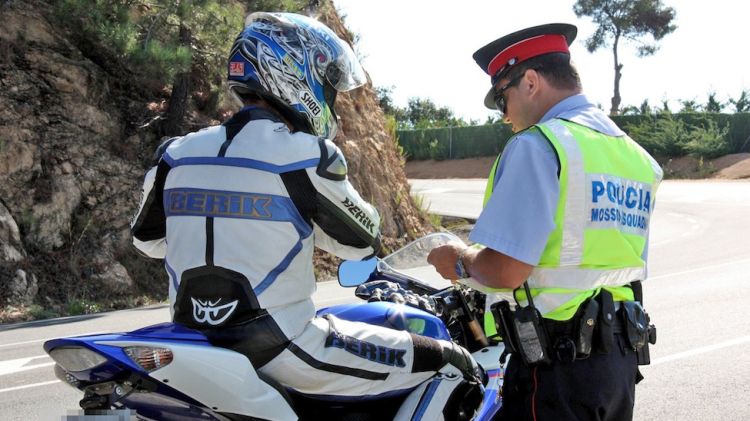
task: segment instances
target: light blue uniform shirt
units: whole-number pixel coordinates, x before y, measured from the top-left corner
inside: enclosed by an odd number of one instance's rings
[[[549,141],[539,131],[524,131],[515,136],[503,151],[495,176],[493,192],[468,238],[473,241],[533,266],[537,265],[547,243],[549,235],[555,228],[554,220],[559,196],[559,184],[558,177],[559,165],[557,155]],[[581,93],[564,99],[551,108],[539,122],[545,122],[555,117],[572,121],[611,136],[624,136],[623,132],[607,116]]]

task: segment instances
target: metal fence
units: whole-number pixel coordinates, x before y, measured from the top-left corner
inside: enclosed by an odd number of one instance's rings
[[[437,128],[417,130],[401,130],[397,131],[398,142],[403,149],[407,160],[423,160],[432,159],[437,160],[466,158],[484,156],[496,156],[501,152],[508,140],[513,134],[509,126],[503,124],[476,126]],[[707,119],[713,120],[720,127],[728,127],[726,135],[730,153],[745,152],[750,151],[750,113],[724,114],[692,113],[672,114],[673,119],[681,120],[688,124],[699,124]],[[662,118],[658,115],[616,116],[612,119],[627,131],[629,125],[636,125],[641,123],[645,120],[652,120]],[[649,150],[648,142],[634,138],[638,142],[643,144],[645,148]]]
[[[403,147],[407,160],[416,160],[433,159],[437,160],[452,159],[497,155],[513,133],[507,125],[497,124],[478,126],[440,128],[419,130],[397,131],[399,144]]]

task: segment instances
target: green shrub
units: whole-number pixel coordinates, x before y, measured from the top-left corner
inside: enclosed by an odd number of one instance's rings
[[[676,157],[686,155],[686,145],[689,140],[689,136],[690,128],[681,120],[675,119],[672,114],[666,113],[656,117],[657,116],[640,119],[630,123],[626,123],[623,128],[629,135],[634,140],[650,153],[667,157]]]
[[[28,310],[30,316],[35,320],[41,319],[45,319],[59,317],[60,315],[56,312],[52,310],[46,309],[41,306],[37,304],[32,304]]]
[[[730,146],[727,138],[727,134],[729,130],[727,126],[721,128],[712,120],[707,120],[704,127],[694,127],[690,134],[690,141],[685,145],[688,153],[693,156],[703,159],[712,159],[726,154],[730,152]]]
[[[671,114],[666,114],[664,117],[657,119],[654,132],[655,152],[658,154],[670,157],[683,156],[686,152],[686,145],[690,138],[690,129],[683,121],[674,119]]]
[[[664,113],[658,116],[626,120],[623,129],[637,142],[652,154],[669,158],[690,155],[700,158],[711,159],[733,152],[730,142],[730,122],[722,115],[709,116],[705,114],[674,115],[670,113]],[[726,120],[720,129],[718,121]]]
[[[77,315],[90,314],[97,313],[101,311],[101,306],[97,303],[91,302],[87,300],[83,299],[76,299],[69,302],[67,306],[67,313],[70,315]]]

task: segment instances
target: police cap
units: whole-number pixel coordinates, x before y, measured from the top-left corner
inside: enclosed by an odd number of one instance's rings
[[[516,65],[531,58],[545,54],[558,52],[570,54],[568,47],[577,36],[577,29],[574,25],[562,23],[553,23],[528,28],[506,35],[488,44],[476,51],[473,55],[474,60],[491,78],[492,86],[486,96],[484,102],[485,106],[491,109],[497,108],[494,102],[494,85],[512,68]]]

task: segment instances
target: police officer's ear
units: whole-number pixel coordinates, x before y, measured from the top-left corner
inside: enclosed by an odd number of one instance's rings
[[[320,160],[317,169],[317,174],[324,178],[339,181],[345,181],[348,169],[346,161],[340,150],[330,139],[320,138],[319,141],[321,152]]]
[[[543,82],[543,78],[541,74],[535,69],[531,68],[531,69],[526,70],[524,76],[519,83],[519,89],[526,95],[532,95],[536,94],[539,90]]]

